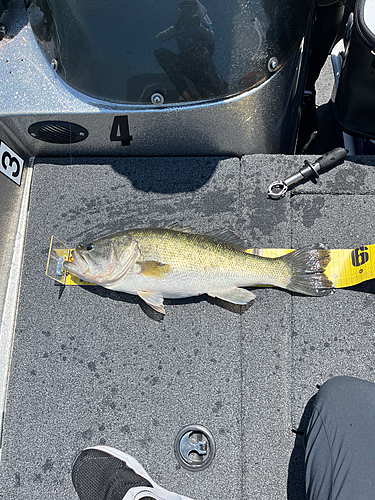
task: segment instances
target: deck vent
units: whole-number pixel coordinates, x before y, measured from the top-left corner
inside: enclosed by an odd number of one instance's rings
[[[41,140],[45,142],[61,144],[70,144],[79,142],[85,140],[88,136],[88,132],[86,129],[79,125],[68,122],[60,121],[44,121],[42,122],[34,123],[29,127],[28,132],[32,137]]]

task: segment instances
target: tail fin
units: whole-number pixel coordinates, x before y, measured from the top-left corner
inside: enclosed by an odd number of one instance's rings
[[[317,296],[321,296],[329,294],[334,287],[334,285],[329,279],[325,273],[326,268],[330,260],[330,254],[328,249],[323,245],[315,245],[296,250],[280,258],[289,265],[291,272],[290,283],[285,287],[289,290],[306,295]]]

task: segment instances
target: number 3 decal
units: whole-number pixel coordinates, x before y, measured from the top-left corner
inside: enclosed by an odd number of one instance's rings
[[[23,159],[19,156],[10,148],[4,143],[0,141],[0,172],[1,172],[8,177],[17,184],[20,185],[21,181],[23,167],[24,163]]]

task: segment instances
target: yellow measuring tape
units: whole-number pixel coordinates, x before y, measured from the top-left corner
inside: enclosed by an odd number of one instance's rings
[[[326,269],[326,274],[336,288],[343,288],[352,286],[371,279],[375,278],[375,244],[368,245],[353,249],[329,249],[330,261]],[[293,251],[285,249],[255,249],[247,251],[257,255],[273,258],[281,256]]]
[[[349,287],[371,279],[375,278],[375,244],[371,244],[353,249],[333,249],[329,250],[331,258],[326,270],[326,274],[336,288],[340,288]],[[63,262],[70,259],[71,253],[73,249],[69,249],[63,242],[52,236],[50,246],[47,263],[46,275],[58,282],[64,285],[95,285],[92,283],[86,282],[81,280],[75,276],[65,272],[63,268]],[[293,251],[293,249],[250,249],[246,252],[266,257],[271,258],[279,257]]]
[[[73,249],[68,248],[65,244],[53,236],[51,238],[46,270],[46,275],[56,281],[64,285],[93,285],[93,283],[85,282],[73,275],[65,271],[63,267],[63,263],[71,258],[71,253]]]

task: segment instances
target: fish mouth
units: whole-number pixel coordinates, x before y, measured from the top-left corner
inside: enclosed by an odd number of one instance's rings
[[[78,251],[74,249],[71,253],[72,262],[71,260],[64,262],[63,266],[66,271],[73,274],[82,280],[99,284],[103,286],[111,286],[124,277],[135,262],[139,255],[138,243],[134,241],[130,246],[129,255],[124,263],[120,266],[117,266],[118,262],[115,247],[113,241],[110,242],[111,247],[110,254],[105,266],[98,266],[92,256],[86,254],[82,254]]]
[[[103,284],[107,281],[110,275],[116,268],[116,262],[113,244],[111,244],[111,256],[107,267],[100,272],[96,269],[95,260],[89,255],[79,253],[76,249],[71,252],[72,262],[71,260],[64,262],[63,266],[66,271],[76,276],[82,280],[89,282]]]
[[[75,275],[81,279],[88,280],[86,273],[90,270],[90,266],[86,259],[82,256],[74,249],[71,254],[72,261],[65,261],[63,265],[64,269],[68,272]]]

